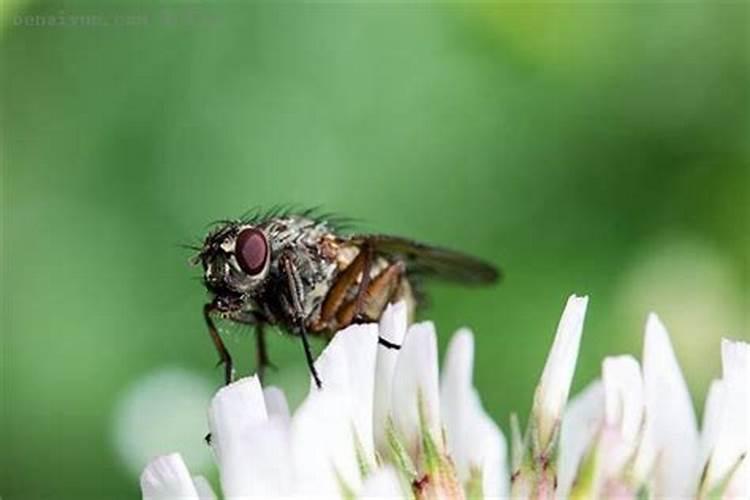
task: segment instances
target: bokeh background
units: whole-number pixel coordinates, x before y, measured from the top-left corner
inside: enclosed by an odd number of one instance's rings
[[[476,4],[262,3],[258,4],[5,2],[0,7],[0,55],[2,91],[2,421],[0,425],[0,494],[5,498],[131,498],[138,495],[137,473],[152,453],[183,451],[192,469],[213,476],[210,456],[203,442],[206,402],[222,379],[199,313],[205,294],[181,244],[197,241],[212,220],[239,215],[249,208],[284,203],[321,207],[360,219],[359,229],[396,233],[469,251],[501,265],[508,277],[501,287],[477,291],[434,285],[428,317],[437,321],[443,347],[453,330],[464,324],[476,331],[476,381],[487,408],[505,430],[511,410],[525,418],[565,299],[572,292],[591,294],[575,390],[596,377],[605,354],[640,353],[643,323],[649,310],[662,314],[700,412],[707,384],[719,373],[719,337],[750,338],[749,299],[750,212],[748,4],[727,2]],[[271,339],[271,354],[281,369],[270,377],[299,401],[306,376],[298,344],[280,336]],[[241,369],[248,372],[253,357],[251,336],[228,326],[227,338]]]

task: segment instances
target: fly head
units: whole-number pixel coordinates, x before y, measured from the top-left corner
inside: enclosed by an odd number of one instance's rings
[[[271,248],[267,236],[262,228],[242,223],[228,222],[211,232],[206,238],[199,254],[194,260],[195,264],[200,263],[203,268],[203,277],[206,288],[215,295],[217,306],[223,309],[233,309],[242,298],[251,296],[263,286],[268,276],[271,259]]]

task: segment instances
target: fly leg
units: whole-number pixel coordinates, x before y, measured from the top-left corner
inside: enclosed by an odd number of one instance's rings
[[[289,254],[282,254],[278,261],[284,270],[287,278],[286,286],[288,295],[288,300],[294,316],[294,320],[297,324],[302,341],[307,364],[316,385],[319,389],[323,387],[315,366],[311,348],[306,328],[301,295],[302,283],[297,269]]]
[[[348,324],[356,320],[358,316],[363,314],[368,318],[379,318],[389,302],[397,292],[399,283],[405,270],[404,262],[397,262],[390,265],[368,283],[367,288],[363,290],[362,297],[357,297],[340,308],[336,315],[341,324]],[[390,348],[396,348],[400,347],[381,338],[381,344]]]
[[[212,302],[204,305],[203,312],[205,321],[208,328],[209,334],[218,353],[220,358],[220,360],[217,366],[223,364],[225,373],[225,384],[228,385],[233,381],[234,375],[233,363],[231,356],[219,334],[217,329],[211,316],[212,313],[218,311],[216,303]]]
[[[258,323],[255,330],[256,340],[256,368],[259,379],[263,382],[267,368],[275,369],[277,367],[271,362],[268,353],[265,332],[266,334],[265,323]]]
[[[359,253],[355,258],[341,273],[333,284],[321,306],[320,321],[324,325],[330,323],[335,317],[338,311],[344,302],[347,293],[351,286],[355,284],[358,276],[363,275],[358,292],[357,297],[363,296],[363,292],[370,278],[370,270],[372,259],[372,248],[366,241],[362,246]]]
[[[268,353],[265,336],[267,323],[264,316],[254,311],[250,312],[242,312],[232,316],[232,320],[253,327],[256,341],[256,349],[255,353],[256,361],[256,372],[262,383],[267,368],[277,368],[270,360]]]

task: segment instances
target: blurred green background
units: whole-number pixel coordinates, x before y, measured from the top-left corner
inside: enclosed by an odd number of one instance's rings
[[[396,233],[469,251],[501,265],[508,276],[500,288],[476,290],[432,286],[432,307],[423,315],[437,321],[443,347],[456,327],[466,324],[476,331],[476,381],[488,410],[506,430],[511,410],[525,418],[566,296],[574,291],[592,296],[574,388],[596,378],[603,355],[640,352],[643,322],[650,309],[661,313],[700,409],[709,380],[719,374],[719,337],[750,338],[750,220],[748,3],[717,3],[369,4],[349,2],[261,4],[6,2],[0,17],[2,107],[2,421],[0,425],[0,494],[5,498],[122,498],[138,496],[137,472],[151,453],[183,450],[193,471],[211,474],[210,458],[203,442],[205,402],[222,378],[199,312],[205,295],[179,244],[197,241],[212,220],[239,215],[250,207],[286,203],[318,205],[362,220],[359,229]],[[306,373],[297,343],[272,337],[270,351],[280,370],[270,377],[299,400]],[[230,346],[245,372],[253,360],[251,336],[229,331]]]

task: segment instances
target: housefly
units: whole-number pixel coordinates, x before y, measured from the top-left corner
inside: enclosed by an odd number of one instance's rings
[[[234,376],[232,358],[216,328],[215,317],[251,326],[255,328],[257,368],[260,376],[270,364],[265,337],[266,326],[274,326],[301,339],[307,364],[315,383],[320,387],[321,381],[314,367],[309,337],[316,336],[330,340],[335,332],[353,323],[377,321],[389,303],[405,300],[411,317],[418,302],[414,287],[424,278],[432,277],[469,285],[484,285],[497,282],[501,274],[496,267],[471,256],[399,237],[376,234],[348,234],[334,217],[317,215],[314,211],[273,210],[219,223],[208,234],[192,262],[203,266],[203,280],[211,298],[202,310],[210,336],[224,366],[225,383],[230,383]],[[380,338],[381,343],[390,348],[400,347]]]

